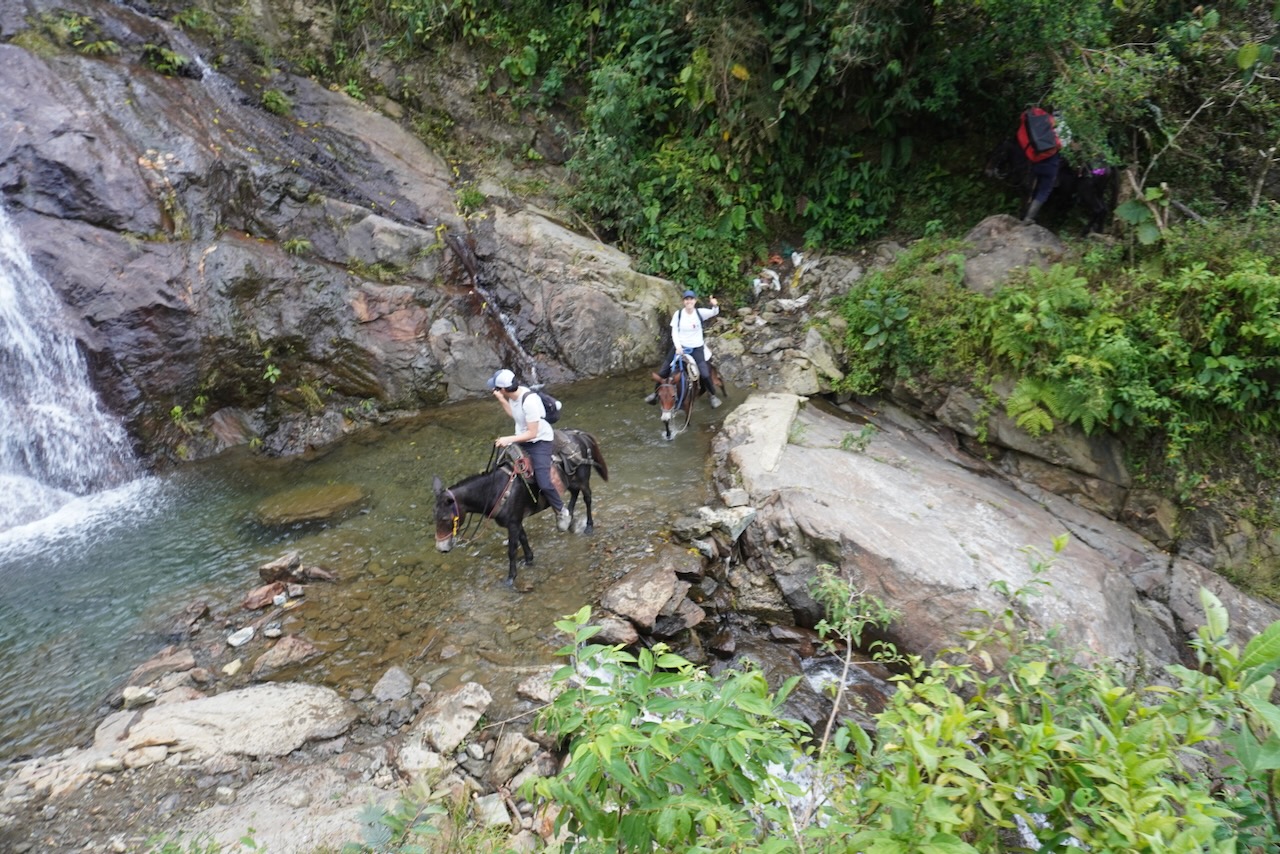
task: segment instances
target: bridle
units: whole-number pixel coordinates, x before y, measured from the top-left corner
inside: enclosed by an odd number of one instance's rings
[[[446,540],[456,540],[458,536],[459,523],[463,517],[457,499],[451,489],[445,489],[443,493],[450,501],[453,507],[452,518],[451,522],[452,526],[452,532],[446,537],[441,537],[437,530],[436,539],[437,544]]]

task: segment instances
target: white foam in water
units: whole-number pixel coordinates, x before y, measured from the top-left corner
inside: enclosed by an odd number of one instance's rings
[[[166,506],[159,478],[143,477],[116,488],[82,497],[60,492],[61,502],[49,508],[45,514],[14,522],[14,526],[0,532],[0,560],[20,557],[25,553],[36,553],[55,543],[61,550],[94,539],[106,530],[145,522]],[[14,489],[29,490],[34,497],[41,486],[33,481],[19,478],[0,477],[0,494],[7,494],[12,483]],[[0,507],[0,529],[5,525],[9,508]],[[48,493],[58,491],[46,489],[43,497],[48,499]]]
[[[48,282],[36,271],[16,231],[0,205],[0,366],[0,426],[0,533],[15,526],[22,527],[73,502],[72,498],[119,486],[134,475],[135,467],[129,440],[119,420],[103,409],[91,384],[87,368],[64,308]]]

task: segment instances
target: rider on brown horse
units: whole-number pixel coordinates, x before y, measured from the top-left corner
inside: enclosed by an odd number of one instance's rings
[[[671,322],[671,334],[673,346],[658,374],[662,379],[671,376],[677,353],[690,355],[696,362],[702,388],[709,396],[709,402],[713,408],[720,407],[721,401],[716,395],[706,357],[703,323],[719,314],[718,302],[714,296],[709,297],[710,308],[697,308],[698,295],[692,290],[684,290],[682,308],[674,313]],[[656,385],[654,392],[644,399],[646,403],[655,404],[658,398]]]

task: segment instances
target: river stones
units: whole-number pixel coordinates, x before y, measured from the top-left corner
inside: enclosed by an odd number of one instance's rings
[[[268,527],[282,527],[300,523],[339,520],[362,506],[368,498],[364,487],[352,484],[328,484],[326,485],[299,487],[274,494],[258,504],[254,511],[254,516],[259,523]]]

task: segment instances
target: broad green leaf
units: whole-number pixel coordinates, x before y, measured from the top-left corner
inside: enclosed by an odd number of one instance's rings
[[[1246,693],[1240,695],[1240,702],[1266,723],[1272,734],[1280,735],[1280,708],[1263,698],[1258,698]]]
[[[1237,52],[1236,58],[1237,66],[1242,70],[1247,70],[1254,66],[1259,60],[1259,46],[1254,43],[1249,43],[1241,46]]]
[[[944,767],[954,769],[963,773],[972,778],[986,782],[989,778],[981,765],[966,757],[957,755],[949,758],[942,763]]]
[[[1272,623],[1261,633],[1253,637],[1246,646],[1239,665],[1245,670],[1256,668],[1261,672],[1251,675],[1251,682],[1275,670],[1280,664],[1280,621]]]
[[[1225,607],[1215,594],[1206,588],[1201,587],[1199,592],[1201,604],[1206,618],[1206,626],[1210,633],[1210,637],[1215,640],[1224,637],[1229,627],[1229,617]]]
[[[1115,211],[1115,215],[1125,222],[1131,225],[1136,225],[1151,218],[1151,213],[1143,203],[1135,199],[1136,200],[1130,200],[1116,207]]]
[[[1137,235],[1139,242],[1145,245],[1152,245],[1159,242],[1162,236],[1160,229],[1152,222],[1144,222],[1138,226]]]
[[[1032,661],[1022,666],[1018,671],[1019,679],[1023,681],[1028,687],[1035,687],[1041,682],[1047,671],[1047,664],[1042,661]]]

